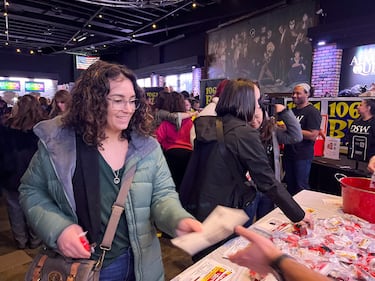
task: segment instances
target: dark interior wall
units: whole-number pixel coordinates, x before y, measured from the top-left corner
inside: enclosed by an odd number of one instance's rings
[[[310,29],[308,34],[314,44],[322,40],[326,41],[328,43],[335,43],[338,47],[342,49],[374,43],[373,31],[375,27],[373,16],[375,12],[375,6],[373,0],[359,0],[353,1],[331,0],[320,0],[320,6],[319,25]]]
[[[168,67],[172,67],[170,63],[176,62],[191,61],[191,58],[196,58],[196,61],[192,64],[197,64],[198,58],[202,58],[205,56],[206,32],[200,32],[195,34],[161,46],[156,47],[144,45],[141,45],[134,48],[124,50],[119,54],[107,56],[102,56],[103,60],[124,64],[135,71],[139,70],[141,71],[140,78],[147,77],[153,72],[160,73],[167,71],[168,73],[168,69],[163,69],[161,72],[161,68]],[[151,73],[142,73],[147,69]],[[199,66],[203,67],[203,63],[201,61]],[[180,70],[184,69],[182,65]],[[193,65],[189,65],[190,68]],[[155,65],[155,68],[151,67]]]
[[[148,45],[140,45],[133,48],[129,48],[125,49],[121,52],[119,54],[105,55],[101,57],[102,59],[110,62],[114,62],[123,64],[127,66],[131,69],[136,69],[151,65],[155,65],[160,63],[160,47],[155,47]]]
[[[35,78],[44,78],[58,80],[58,84],[66,83],[74,81],[73,66],[73,56],[68,54],[50,55],[28,55],[5,53],[0,53],[0,59],[1,63],[0,76],[17,76]]]
[[[162,59],[161,63],[165,63],[184,58],[194,56],[205,56],[205,45],[206,33],[201,32],[196,34],[195,34],[177,41],[163,46],[162,49]]]
[[[124,64],[134,70],[148,68],[151,66],[156,66],[151,68],[151,72],[160,73],[165,72],[164,66],[169,66],[169,62],[179,61],[187,58],[196,57],[205,57],[205,48],[206,32],[200,32],[167,44],[157,47],[142,45],[136,47],[123,50],[120,54],[112,55],[102,56],[103,60]]]

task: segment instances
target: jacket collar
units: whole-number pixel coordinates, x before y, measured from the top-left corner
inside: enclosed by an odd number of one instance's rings
[[[49,156],[57,177],[62,184],[66,195],[73,210],[76,210],[73,191],[72,179],[76,165],[76,141],[74,131],[63,127],[62,124],[61,116],[58,116],[52,119],[40,122],[34,126],[34,131],[46,148],[49,153]]]

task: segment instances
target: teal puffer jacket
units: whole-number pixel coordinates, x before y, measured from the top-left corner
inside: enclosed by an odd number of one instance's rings
[[[182,218],[193,217],[182,208],[169,170],[159,145],[154,138],[141,136],[133,132],[125,164],[125,173],[131,166],[136,165],[136,172],[125,205],[125,213],[128,224],[129,237],[134,254],[136,280],[143,281],[164,280],[164,276],[160,246],[154,225],[163,231],[173,236],[178,223]],[[63,230],[68,226],[77,222],[72,183],[76,160],[75,141],[75,134],[70,130],[61,127],[61,121],[58,117],[37,124],[34,130],[40,139],[38,150],[34,156],[26,172],[22,178],[20,188],[20,202],[28,220],[39,236],[49,247],[56,248],[57,239]]]

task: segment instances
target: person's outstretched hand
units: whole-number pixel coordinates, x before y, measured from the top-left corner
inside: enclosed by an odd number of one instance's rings
[[[375,173],[375,156],[374,156],[370,158],[367,168],[371,173]]]
[[[198,232],[202,231],[202,223],[197,220],[190,218],[185,218],[181,220],[180,221],[177,227],[176,232],[177,236],[181,236],[188,233],[193,232]]]
[[[65,256],[67,257],[76,258],[90,258],[91,253],[85,249],[80,240],[79,234],[83,233],[83,229],[78,225],[77,224],[73,224],[64,229],[64,230],[60,235],[58,238],[57,243],[59,251]]]
[[[236,226],[235,231],[238,235],[242,236],[251,242],[247,247],[229,256],[230,261],[239,265],[247,267],[259,273],[260,274],[265,275],[271,272],[271,268],[269,264],[283,253],[268,239],[256,233],[241,226]]]

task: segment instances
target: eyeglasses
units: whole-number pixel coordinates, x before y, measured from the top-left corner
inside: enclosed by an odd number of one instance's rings
[[[137,98],[133,98],[129,100],[127,100],[120,98],[107,98],[107,100],[109,100],[111,104],[112,109],[117,110],[121,110],[126,106],[124,105],[129,105],[131,108],[135,110],[139,108],[140,104],[138,99]]]

